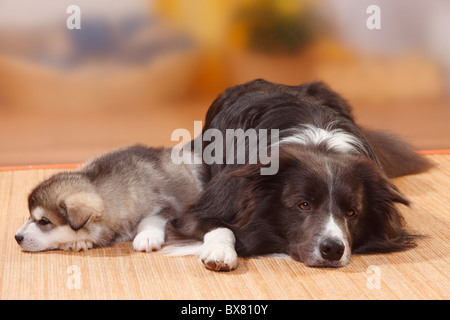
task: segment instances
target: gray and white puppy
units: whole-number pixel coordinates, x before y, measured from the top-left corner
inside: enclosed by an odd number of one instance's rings
[[[133,241],[133,248],[138,251],[151,251],[160,249],[164,242],[166,222],[195,201],[202,187],[197,169],[202,165],[174,164],[171,159],[171,149],[161,148],[153,148],[138,145],[116,150],[94,159],[78,170],[56,174],[38,185],[29,195],[28,202],[30,217],[16,233],[14,237],[24,251],[41,251],[57,249],[79,251],[95,247],[108,246],[117,241]]]

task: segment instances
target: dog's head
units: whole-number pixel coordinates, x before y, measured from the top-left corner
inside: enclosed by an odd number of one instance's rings
[[[87,178],[81,174],[77,173],[60,173],[44,181],[35,188],[30,194],[28,198],[28,202],[30,217],[18,231],[15,235],[16,240],[23,250],[28,251],[41,251],[57,249],[69,243],[76,243],[80,241],[91,241],[91,236],[92,230],[88,230],[87,225],[89,221],[100,218],[104,210],[103,201]],[[70,248],[74,250],[86,249],[88,248]]]
[[[244,178],[244,189],[239,196],[240,208],[245,208],[238,214],[249,228],[264,224],[266,234],[261,234],[261,238],[272,239],[280,244],[270,244],[271,247],[285,248],[285,252],[293,258],[310,266],[339,267],[347,265],[352,253],[387,252],[402,250],[412,246],[412,237],[404,231],[401,216],[394,206],[397,202],[408,206],[408,201],[388,179],[374,162],[360,156],[307,150],[297,145],[283,147],[280,151],[280,172],[273,176],[260,176],[258,166],[246,165],[232,172],[231,176]],[[276,236],[267,235],[267,230],[271,230]],[[248,244],[253,242],[247,238]]]

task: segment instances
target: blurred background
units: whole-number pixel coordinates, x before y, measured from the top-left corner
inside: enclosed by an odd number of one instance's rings
[[[193,132],[193,120],[203,120],[211,101],[227,87],[257,78],[293,85],[316,80],[325,81],[349,101],[360,124],[373,128],[385,129],[398,133],[421,150],[450,148],[450,1],[446,0],[207,0],[57,0],[0,0],[0,166],[83,162],[90,157],[120,146],[139,143],[155,146],[172,146],[178,143],[170,140],[173,129],[184,128]],[[380,6],[381,29],[370,30],[365,24],[372,14],[365,11],[373,4]],[[81,29],[68,30],[66,23],[74,18],[66,9],[74,4],[79,6],[81,14]]]

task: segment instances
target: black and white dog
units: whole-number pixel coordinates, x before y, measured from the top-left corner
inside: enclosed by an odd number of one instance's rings
[[[207,114],[204,130],[214,128],[224,132],[229,128],[279,130],[279,169],[276,175],[260,175],[261,164],[217,164],[205,165],[210,180],[195,205],[182,215],[167,224],[169,239],[194,239],[203,241],[196,251],[181,248],[179,253],[197,253],[207,268],[215,270],[230,270],[237,267],[237,256],[247,256],[283,253],[309,266],[320,267],[340,267],[348,265],[351,253],[393,252],[413,247],[415,236],[405,230],[403,219],[396,208],[396,203],[408,205],[408,201],[387,178],[421,172],[431,165],[407,144],[388,133],[364,130],[357,126],[352,116],[350,106],[337,94],[321,83],[310,83],[299,86],[288,86],[271,83],[263,80],[257,80],[229,88],[213,102]],[[203,149],[213,142],[205,141]]]

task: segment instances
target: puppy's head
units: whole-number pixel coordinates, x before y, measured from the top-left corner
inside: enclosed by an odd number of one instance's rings
[[[241,206],[249,211],[240,214],[247,216],[247,221],[258,221],[259,226],[265,222],[276,236],[260,235],[266,239],[279,239],[280,243],[271,247],[283,248],[293,258],[310,266],[321,267],[341,267],[348,264],[352,252],[386,252],[402,250],[411,246],[412,237],[404,231],[401,217],[395,206],[395,202],[407,205],[408,201],[385,176],[374,162],[358,156],[333,153],[308,152],[297,146],[283,148],[280,153],[280,172],[273,176],[260,176],[256,167],[245,166],[232,174],[247,178],[245,191],[241,193]]]
[[[88,178],[79,173],[60,173],[44,181],[35,188],[30,194],[28,198],[28,202],[30,217],[18,231],[15,235],[16,240],[23,250],[28,251],[41,251],[61,248],[64,244],[73,243],[80,241],[92,241],[91,231],[88,227],[88,222],[101,216],[104,210],[103,202]]]

